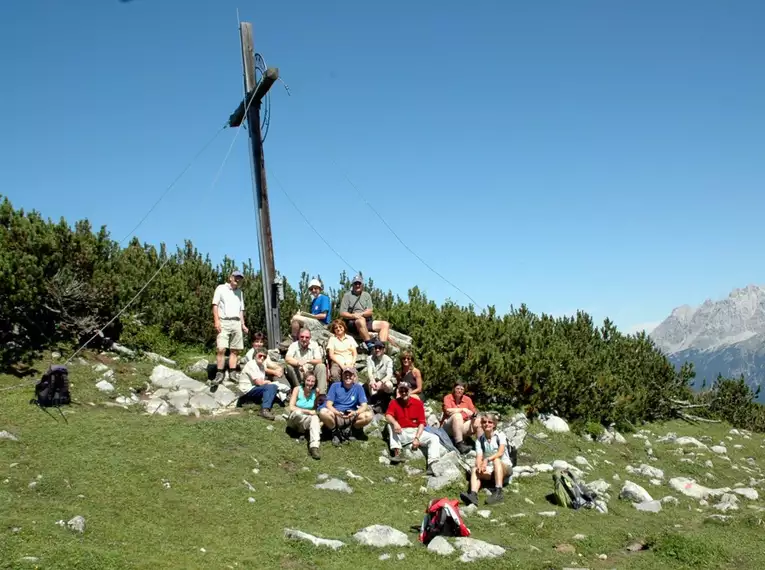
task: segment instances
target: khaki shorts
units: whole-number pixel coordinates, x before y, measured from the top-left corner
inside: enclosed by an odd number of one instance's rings
[[[226,320],[220,319],[222,330],[217,336],[216,343],[218,350],[224,350],[227,348],[234,350],[241,350],[244,348],[242,326],[241,321],[237,320]]]

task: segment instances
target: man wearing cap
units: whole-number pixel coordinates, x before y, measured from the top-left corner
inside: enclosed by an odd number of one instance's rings
[[[327,394],[326,400],[320,409],[319,416],[324,426],[332,432],[332,442],[336,446],[353,438],[351,429],[360,430],[372,421],[373,415],[368,406],[366,395],[361,385],[356,382],[356,368],[348,367],[342,370],[342,382],[336,382],[331,385]]]
[[[373,341],[372,345],[373,351],[371,355],[367,357],[366,370],[368,381],[367,387],[370,395],[370,403],[376,411],[378,407],[382,410],[386,409],[394,390],[395,382],[393,370],[393,361],[385,352],[385,344],[378,338]]]
[[[396,398],[391,401],[386,412],[386,419],[388,423],[389,439],[389,445],[391,453],[391,463],[396,464],[402,462],[401,452],[402,446],[411,444],[411,448],[416,451],[421,446],[427,449],[427,476],[434,476],[432,465],[440,457],[442,448],[439,438],[435,435],[425,431],[426,421],[424,406],[421,400],[410,397],[410,388],[407,383],[397,385]]]
[[[312,300],[310,310],[310,316],[304,313],[300,314],[305,318],[313,318],[325,325],[329,324],[331,320],[331,301],[328,295],[322,293],[322,284],[320,280],[314,278],[308,284],[308,290]],[[299,319],[293,319],[291,323],[291,332],[293,340],[298,340],[299,332],[303,324]]]
[[[371,295],[363,289],[363,280],[360,274],[353,278],[351,285],[351,291],[345,293],[342,298],[340,308],[340,317],[344,319],[351,334],[356,333],[365,343],[370,353],[372,352],[372,346],[370,332],[378,332],[380,341],[387,342],[390,326],[387,321],[379,321],[373,320],[373,305]]]
[[[316,380],[317,393],[321,395],[327,393],[327,369],[323,359],[322,351],[318,344],[311,339],[310,329],[304,328],[298,332],[298,340],[292,343],[287,350],[285,361],[287,365],[286,374],[292,388],[302,385],[304,376],[308,373],[314,373]]]
[[[215,328],[217,332],[216,346],[217,350],[217,372],[212,384],[218,386],[224,379],[225,350],[230,349],[229,360],[230,378],[234,381],[238,380],[239,375],[236,371],[238,356],[244,346],[243,341],[243,333],[249,332],[244,322],[244,299],[240,286],[244,276],[240,271],[234,270],[229,277],[228,282],[216,287],[212,302],[212,309]]]

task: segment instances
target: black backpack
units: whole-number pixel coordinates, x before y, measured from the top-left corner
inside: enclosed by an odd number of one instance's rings
[[[58,365],[53,365],[43,374],[42,378],[35,386],[35,398],[30,400],[30,404],[35,404],[43,408],[52,407],[59,407],[65,405],[69,405],[71,402],[68,377],[68,370],[66,366]]]

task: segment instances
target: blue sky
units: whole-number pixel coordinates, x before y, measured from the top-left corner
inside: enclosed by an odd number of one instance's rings
[[[675,306],[725,296],[731,289],[765,281],[762,217],[765,206],[765,45],[763,1],[694,0],[619,2],[613,0],[360,2],[246,2],[242,0],[4,0],[0,5],[0,59],[3,81],[0,115],[0,191],[17,205],[71,221],[87,217],[96,226],[106,224],[116,240],[124,237],[192,157],[224,123],[242,96],[242,72],[236,14],[254,23],[256,47],[289,85],[291,96],[278,84],[272,93],[272,124],[265,144],[277,268],[294,281],[304,269],[334,285],[344,265],[307,227],[284,196],[275,177],[342,255],[382,287],[401,294],[417,283],[433,298],[468,302],[399,245],[346,181],[346,174],[415,251],[480,303],[504,311],[525,302],[533,311],[563,314],[582,308],[599,320],[609,315],[623,329],[664,319]],[[136,233],[144,242],[178,244],[187,238],[213,257],[258,258],[246,132],[241,132],[214,191],[210,185],[236,131],[225,130]]]

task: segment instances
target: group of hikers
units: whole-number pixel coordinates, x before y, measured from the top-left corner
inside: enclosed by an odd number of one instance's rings
[[[485,501],[490,505],[503,500],[502,489],[512,474],[511,450],[505,435],[497,430],[498,417],[494,414],[479,414],[463,384],[457,383],[443,399],[443,412],[437,426],[428,424],[422,399],[423,379],[410,350],[402,351],[398,368],[385,350],[391,328],[388,322],[374,319],[372,299],[360,275],[355,276],[340,303],[339,318],[331,320],[331,301],[316,278],[307,284],[312,300],[309,316],[328,328],[331,334],[324,351],[301,320],[295,318],[291,324],[292,342],[287,349],[283,366],[271,360],[267,351],[265,334],[256,331],[252,338],[252,348],[243,355],[245,334],[244,299],[240,286],[244,275],[233,270],[227,282],[216,287],[212,302],[217,354],[215,376],[209,381],[213,392],[225,381],[227,367],[229,380],[235,383],[241,393],[236,403],[237,408],[249,403],[261,404],[259,415],[268,420],[274,420],[273,406],[278,402],[288,409],[287,427],[300,434],[307,434],[309,455],[318,461],[322,430],[328,432],[335,446],[366,437],[363,428],[373,421],[375,413],[384,414],[387,423],[385,437],[388,443],[391,464],[403,463],[402,448],[425,450],[428,476],[435,476],[434,465],[448,447],[464,455],[475,449],[476,456],[468,492],[461,495],[464,502],[478,504],[478,492],[483,483],[494,490]],[[357,349],[362,344],[368,354],[365,369],[366,382],[361,383],[356,370]],[[472,447],[465,442],[469,437],[476,443]]]

